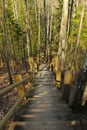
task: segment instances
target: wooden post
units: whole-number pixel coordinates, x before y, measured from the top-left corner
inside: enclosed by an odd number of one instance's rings
[[[29,76],[29,80],[27,82],[28,84],[25,89],[29,89],[32,85],[33,81],[33,79],[32,75],[30,75],[27,73],[26,76],[27,78]]]
[[[52,58],[52,60],[50,64],[50,71],[53,71],[54,69],[54,58]]]
[[[81,105],[84,106],[87,100],[87,84],[86,86],[83,94],[82,101]]]
[[[56,85],[59,89],[61,85],[61,71],[59,70],[55,72],[55,74],[56,78],[55,76],[56,81]]]
[[[32,57],[29,57],[28,59],[30,70],[31,73],[33,69],[33,65],[34,61]]]
[[[50,63],[50,71],[53,72],[53,68],[54,68],[52,63]]]
[[[55,56],[54,59],[54,66],[56,72],[58,69],[58,56]]]
[[[24,94],[25,90],[25,88],[23,84],[24,83],[22,83],[18,85],[17,88],[18,97],[20,97]],[[16,74],[14,77],[14,81],[17,82],[22,80],[22,75],[20,74]],[[25,100],[25,99],[24,98],[24,100]]]
[[[63,97],[68,103],[70,94],[71,89],[71,85],[73,80],[73,73],[70,71],[66,71],[64,75],[64,80],[63,93]]]
[[[0,68],[4,67],[3,66],[3,63],[1,57],[0,59]]]
[[[35,72],[38,72],[38,64],[36,63],[34,63],[34,68]]]

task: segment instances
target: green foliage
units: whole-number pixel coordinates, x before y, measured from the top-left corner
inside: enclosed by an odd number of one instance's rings
[[[9,59],[12,59],[14,57],[17,59],[19,59],[23,57],[25,55],[23,54],[24,50],[23,46],[25,43],[25,52],[26,58],[28,54],[27,53],[27,47],[26,42],[27,44],[26,27],[26,7],[25,0],[17,0],[13,3],[12,4],[12,0],[8,0],[7,2],[6,0],[5,13],[6,14],[5,17],[6,33],[6,39],[8,48],[7,49],[9,55]],[[29,41],[29,43],[31,39],[31,43],[33,54],[33,56],[36,56],[37,54],[37,47],[38,43],[37,36],[37,32],[36,27],[37,29],[35,22],[36,22],[35,19],[35,12],[34,1],[32,0],[28,2],[29,20],[28,18],[29,24],[29,39],[30,37]],[[3,21],[1,17],[0,18],[0,49],[3,49],[3,36],[4,38],[3,31]],[[44,16],[41,12],[41,24],[40,22],[41,26],[40,28],[41,34],[40,39],[41,43],[40,48],[42,49],[41,52],[43,49],[43,42],[44,44],[43,38],[44,40],[43,35],[43,22]],[[4,14],[3,13],[3,8],[0,3],[0,13]],[[37,12],[38,10],[38,5],[37,7]]]
[[[68,43],[70,44],[74,44],[75,45],[77,41],[78,32],[81,18],[82,5],[80,5],[77,9],[75,15],[75,17],[72,17],[72,20],[71,31]],[[74,47],[75,47],[75,46],[74,45]]]
[[[59,38],[60,28],[61,24],[62,12],[63,1],[62,0],[58,0],[58,7],[56,9],[53,19],[53,24],[52,31],[53,29],[52,34],[52,47],[53,49],[59,51],[57,50],[58,48]]]
[[[83,23],[81,34],[80,41],[80,46],[82,47],[83,51],[84,49],[87,50],[87,9],[85,12]]]
[[[68,40],[68,46],[69,48],[68,49],[71,54],[69,57],[71,62],[72,61],[74,64],[74,59],[75,55],[74,55],[76,47],[78,35],[79,29],[81,18],[81,17],[83,6],[81,5],[80,4],[76,11],[75,15],[76,16],[72,18],[72,23],[70,36]],[[76,58],[77,64],[77,68],[81,67],[81,65],[83,61],[84,57],[84,54],[87,48],[87,17],[86,19],[87,15],[87,10],[85,10],[84,19],[82,25],[83,25],[82,28],[80,38],[80,42],[78,46],[77,51],[78,55],[77,53],[77,60]]]

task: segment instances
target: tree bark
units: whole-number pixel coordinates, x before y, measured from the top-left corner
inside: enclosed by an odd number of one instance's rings
[[[9,61],[7,47],[8,49],[7,45],[7,41],[6,32],[6,12],[5,8],[6,2],[7,1],[3,0],[2,4],[3,10],[3,47],[4,51],[3,52],[6,63],[9,77],[9,81],[11,85],[13,82],[10,68]]]
[[[68,21],[68,6],[69,0],[63,0],[63,4],[62,15],[61,26],[60,30],[60,34],[59,47],[59,52],[58,50],[59,59],[61,56],[61,64],[60,62],[61,66],[61,70],[64,71],[65,65],[66,49],[67,49],[67,29],[68,23],[67,25]]]
[[[27,45],[28,57],[31,56],[32,56],[32,51],[31,38],[30,32],[29,19],[29,12],[28,3],[29,5],[28,0],[25,0],[26,8],[26,33],[27,41]]]
[[[77,66],[77,61],[78,49],[80,41],[81,32],[83,23],[84,14],[85,6],[85,2],[84,2],[82,11],[81,16],[81,18],[79,28],[77,39],[77,41],[75,49],[74,62],[75,60],[74,64],[75,68],[75,72],[76,74]]]
[[[47,23],[46,19],[47,21],[46,16],[46,0],[44,0],[44,60],[46,63],[47,57],[46,51],[47,47]]]

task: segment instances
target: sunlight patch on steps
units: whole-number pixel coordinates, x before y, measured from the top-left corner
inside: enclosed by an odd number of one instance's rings
[[[36,98],[34,97],[40,98],[38,97],[43,97],[48,94],[48,91],[47,91],[40,93],[32,97]]]
[[[73,121],[72,120],[70,124],[73,125],[79,124],[78,123],[78,121],[74,120]]]

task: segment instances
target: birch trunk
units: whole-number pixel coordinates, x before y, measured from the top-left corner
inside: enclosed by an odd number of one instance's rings
[[[64,71],[65,65],[66,49],[67,49],[67,28],[68,24],[67,26],[68,20],[68,6],[69,0],[63,0],[63,4],[62,15],[61,23],[60,34],[59,47],[59,52],[58,50],[59,59],[61,56],[61,64],[60,62],[61,66],[61,70]]]

